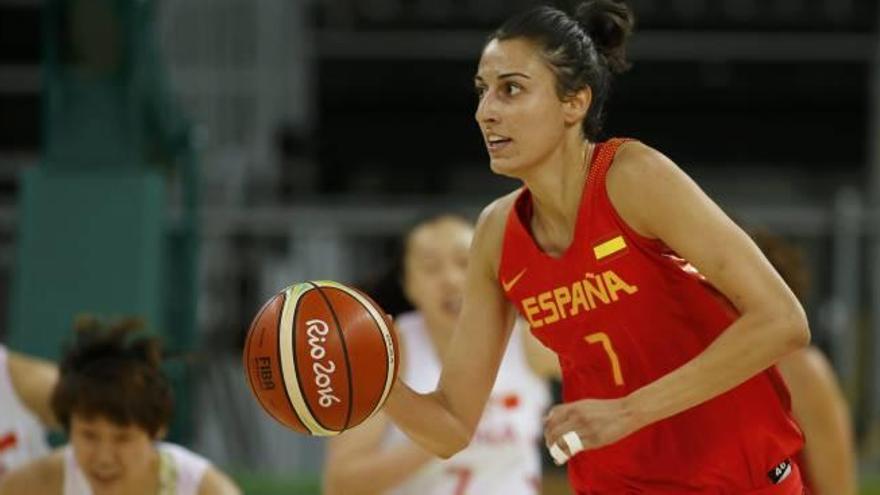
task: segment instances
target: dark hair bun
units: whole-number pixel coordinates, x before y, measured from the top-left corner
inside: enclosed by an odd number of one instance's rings
[[[633,12],[623,1],[609,0],[588,0],[577,7],[574,17],[582,26],[595,44],[599,54],[603,56],[610,70],[614,73],[621,73],[627,70],[631,65],[626,58],[626,45],[629,37],[634,29],[635,19]]]

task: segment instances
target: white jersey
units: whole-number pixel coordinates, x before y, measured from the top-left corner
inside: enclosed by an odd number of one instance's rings
[[[160,490],[158,495],[196,495],[205,472],[210,465],[209,461],[181,446],[169,443],[156,443],[160,456]],[[84,474],[78,465],[72,447],[69,445],[64,448],[64,474],[63,495],[92,495],[92,490]]]
[[[533,373],[527,362],[521,334],[523,330],[518,324],[511,338],[483,415],[470,445],[450,459],[431,461],[391,493],[395,495],[465,495],[473,494],[535,495],[540,492],[540,450],[537,442],[542,435],[542,416],[550,400],[547,383]],[[403,349],[406,354],[402,372],[403,381],[417,392],[426,393],[435,389],[439,380],[441,365],[422,316],[415,311],[395,318],[395,322],[404,343]],[[393,425],[382,444],[386,446],[411,441]]]
[[[46,431],[37,416],[30,411],[22,402],[14,388],[9,370],[8,353],[4,346],[0,344],[0,478],[6,472],[37,458],[48,454],[50,450],[46,440]]]

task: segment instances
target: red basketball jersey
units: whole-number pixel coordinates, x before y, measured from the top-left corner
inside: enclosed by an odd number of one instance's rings
[[[534,335],[559,356],[564,401],[623,397],[669,373],[694,358],[738,317],[737,310],[692,267],[661,242],[640,236],[618,216],[608,197],[604,180],[622,139],[613,139],[597,145],[583,192],[572,244],[559,258],[550,257],[537,246],[529,230],[532,206],[529,190],[522,189],[507,220],[499,277],[508,298],[531,325]],[[802,490],[797,466],[787,461],[802,447],[803,437],[791,415],[788,391],[775,367],[765,370],[734,389],[689,410],[653,424],[612,445],[575,455],[568,463],[570,482],[579,494],[615,494],[648,493],[654,495],[691,493],[720,494],[800,494]]]

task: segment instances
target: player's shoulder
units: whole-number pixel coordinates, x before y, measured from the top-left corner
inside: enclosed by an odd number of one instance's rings
[[[524,188],[520,187],[504,195],[497,198],[483,208],[477,223],[479,228],[480,224],[485,228],[496,228],[500,227],[503,229],[509,214],[516,200],[522,192]]]
[[[677,170],[677,166],[660,151],[640,141],[630,140],[622,143],[617,150],[611,166],[608,171],[607,180],[609,187],[613,184],[622,185],[643,185],[649,180],[660,179]]]
[[[198,495],[239,495],[241,491],[232,479],[220,470],[210,465],[206,470],[199,484]]]
[[[515,190],[496,199],[483,208],[478,220],[476,230],[478,236],[496,239],[503,237],[509,215],[517,199],[522,192],[522,187]]]
[[[53,494],[62,492],[64,472],[64,451],[60,449],[47,456],[35,460],[5,474],[0,480],[0,495],[29,495],[35,493]]]
[[[197,483],[198,489],[198,494],[210,494],[227,495],[240,494],[239,489],[231,479],[206,458],[182,445],[168,442],[163,442],[158,445],[162,452],[171,455],[178,471],[179,480],[183,478],[188,478],[187,484],[191,482]]]
[[[499,262],[508,218],[516,200],[522,192],[522,187],[494,200],[483,209],[478,219],[475,231],[472,250],[474,254],[473,260],[486,260],[496,269],[492,271],[497,273],[497,266]]]
[[[620,216],[632,229],[646,237],[652,237],[658,221],[668,221],[658,213],[664,210],[659,206],[676,204],[679,199],[674,191],[682,191],[692,186],[692,181],[675,163],[659,151],[639,141],[627,141],[619,147],[605,178],[605,190],[612,206]]]

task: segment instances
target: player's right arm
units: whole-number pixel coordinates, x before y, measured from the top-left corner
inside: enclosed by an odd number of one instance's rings
[[[470,255],[462,308],[454,334],[444,357],[441,376],[437,390],[428,394],[416,393],[399,380],[391,392],[384,410],[410,438],[427,450],[443,458],[449,458],[469,444],[483,411],[496,376],[514,321],[513,309],[506,300],[497,279],[497,274],[506,218],[511,196],[494,202],[483,211],[478,221]]]

